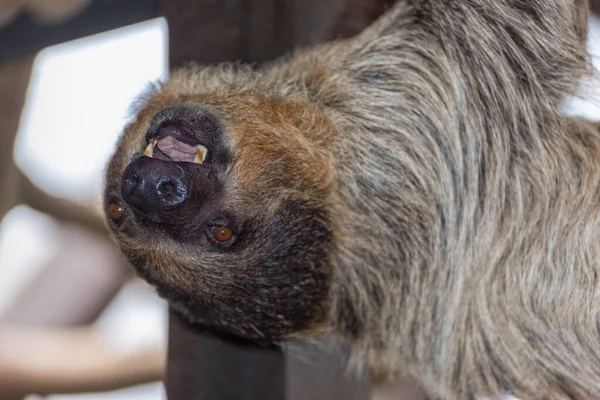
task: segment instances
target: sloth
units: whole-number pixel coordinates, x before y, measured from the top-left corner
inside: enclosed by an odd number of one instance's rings
[[[600,135],[595,123],[563,114],[564,99],[575,94],[591,69],[586,47],[588,7],[587,0],[401,0],[359,35],[301,50],[256,69],[236,64],[209,66],[187,65],[140,97],[131,122],[125,128],[107,170],[104,208],[114,238],[137,271],[187,322],[268,344],[332,333],[353,347],[353,364],[390,378],[407,377],[418,381],[431,399],[460,400],[511,394],[522,399],[600,399],[600,346],[598,324],[600,297]]]

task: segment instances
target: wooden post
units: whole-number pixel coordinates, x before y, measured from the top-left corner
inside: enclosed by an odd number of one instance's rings
[[[205,400],[252,399],[275,400],[285,399],[285,357],[278,347],[259,347],[240,339],[222,336],[206,330],[194,329],[188,326],[172,313],[169,319],[169,346],[167,375],[165,381],[168,400]]]
[[[275,347],[259,347],[250,342],[218,335],[209,331],[195,329],[183,323],[176,316],[171,315],[166,389],[168,400],[365,400],[370,398],[369,380],[365,377],[353,378],[345,373],[344,355],[295,342],[290,351]],[[169,58],[171,67],[176,67],[187,61],[196,61],[203,64],[212,64],[227,61],[259,63],[278,57],[298,46],[313,44],[340,36],[347,36],[358,32],[377,15],[353,20],[353,25],[344,24],[344,20],[348,15],[348,7],[361,3],[376,4],[383,12],[382,4],[391,0],[328,0],[173,0],[163,2],[163,12],[169,24]]]
[[[168,400],[338,400],[370,400],[370,390],[367,378],[347,373],[344,353],[335,353],[326,338],[316,345],[299,342],[290,343],[284,349],[275,345],[268,347],[261,347],[242,339],[222,335],[206,330],[191,327],[182,322],[177,316],[170,314],[170,323],[168,367],[165,383]]]

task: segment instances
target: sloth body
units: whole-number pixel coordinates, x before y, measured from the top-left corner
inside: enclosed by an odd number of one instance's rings
[[[600,398],[600,346],[598,328],[600,300],[600,135],[592,123],[560,114],[565,96],[574,94],[587,70],[587,3],[582,0],[401,1],[358,37],[318,46],[257,70],[232,65],[182,68],[140,100],[134,121],[127,127],[107,172],[106,206],[120,204],[124,213],[107,218],[116,238],[133,265],[186,320],[257,340],[275,341],[332,332],[353,345],[358,363],[390,377],[405,375],[417,379],[433,399],[458,400],[509,393],[521,398]],[[205,150],[203,163],[143,156],[144,147],[159,137],[174,137]],[[150,177],[176,194],[165,201],[165,190],[139,189],[141,176]],[[215,241],[215,227],[231,235]]]

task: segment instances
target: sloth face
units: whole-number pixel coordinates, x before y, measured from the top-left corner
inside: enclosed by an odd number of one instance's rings
[[[138,113],[134,122],[126,128],[108,168],[104,205],[108,223],[121,248],[140,275],[157,288],[159,294],[168,300],[172,308],[190,322],[257,340],[275,340],[313,329],[322,321],[325,312],[330,273],[328,263],[332,232],[327,206],[331,172],[327,160],[306,134],[328,130],[327,123],[320,123],[307,106],[246,95],[179,95],[166,90],[153,96]]]

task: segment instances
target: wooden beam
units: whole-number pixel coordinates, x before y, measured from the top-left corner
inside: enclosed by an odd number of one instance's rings
[[[170,318],[168,365],[165,383],[168,400],[226,400],[245,399],[278,400],[285,399],[285,357],[278,347],[259,347],[241,339],[223,336],[200,328],[195,329],[182,322],[178,317],[171,313]]]
[[[347,361],[350,349],[336,347],[330,338],[324,337],[319,342],[296,342],[288,344],[283,351],[286,363],[286,400],[366,400],[371,398],[369,379],[367,375],[359,375],[347,369]]]
[[[220,335],[186,325],[171,314],[166,389],[169,400],[193,400],[197,399],[226,400],[366,400],[370,398],[369,378],[365,377],[353,377],[345,373],[344,354],[326,351],[321,346],[311,347],[305,343],[295,343],[288,352],[276,347],[260,347],[250,342]],[[163,2],[163,11],[169,26],[169,58],[172,69],[188,61],[210,64],[228,61],[259,63],[278,57],[295,48],[357,33],[381,13],[390,0],[173,0]],[[363,3],[368,7],[360,8],[357,3]],[[367,11],[369,15],[356,15]]]
[[[283,348],[276,345],[262,347],[240,338],[215,333],[199,327],[190,327],[172,313],[170,319],[169,351],[167,373],[165,383],[168,400],[234,400],[238,399],[255,400],[365,400],[370,398],[370,389],[367,377],[349,373],[346,369],[346,351],[337,352],[328,338],[324,338],[319,342],[296,342],[285,344]]]
[[[171,66],[179,66],[187,61],[195,61],[205,64],[219,63],[225,61],[238,61],[256,63],[267,61],[280,56],[296,48],[357,34],[393,4],[394,0],[223,0],[216,1],[205,0],[175,0],[162,2],[162,10],[169,23],[169,45]]]

